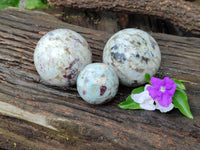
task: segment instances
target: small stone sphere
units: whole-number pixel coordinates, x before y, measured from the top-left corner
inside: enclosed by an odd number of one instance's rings
[[[52,31],[51,31],[44,35],[39,41],[35,49],[34,56],[34,63],[37,71],[42,79],[48,83],[52,85],[59,86],[69,86],[74,85],[76,84],[76,80],[79,73],[86,65],[92,62],[92,54],[88,45],[87,41],[79,34],[71,30],[67,29],[57,29]]]
[[[78,77],[77,82],[77,88],[78,92],[82,98],[83,99],[87,102],[91,104],[102,104],[110,101],[116,94],[118,90],[119,82],[118,78],[114,70],[109,66],[105,64],[101,63],[94,63],[86,66],[81,72]]]
[[[160,66],[161,60],[161,55],[159,47],[157,43],[152,36],[147,33],[143,31],[138,29],[131,28],[129,29],[125,29],[118,32],[111,37],[107,42],[104,49],[103,54],[103,62],[108,65],[112,66],[116,72],[119,78],[121,84],[122,84],[129,87],[133,87],[144,84],[145,82],[145,74],[148,73],[152,76],[157,72]]]

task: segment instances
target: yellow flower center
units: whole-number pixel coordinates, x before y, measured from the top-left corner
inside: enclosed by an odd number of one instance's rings
[[[165,92],[166,88],[165,90],[165,87],[161,86],[160,90],[161,92]]]

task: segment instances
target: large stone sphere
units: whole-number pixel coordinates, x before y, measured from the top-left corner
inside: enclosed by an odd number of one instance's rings
[[[152,77],[158,70],[161,62],[161,55],[159,47],[157,43],[152,36],[142,30],[130,28],[131,29],[125,29],[118,32],[111,37],[107,42],[104,49],[103,54],[103,62],[108,65],[112,66],[115,70],[118,76],[121,83],[122,84],[126,86],[131,87],[137,86],[145,83],[145,73],[149,73]]]
[[[87,64],[91,63],[92,55],[87,42],[81,35],[71,30],[67,29],[58,29],[51,31],[44,35],[39,41],[35,49],[34,56],[34,63],[37,71],[42,79],[48,83],[52,85],[59,86],[67,86],[74,85],[76,82],[77,77],[79,73]]]

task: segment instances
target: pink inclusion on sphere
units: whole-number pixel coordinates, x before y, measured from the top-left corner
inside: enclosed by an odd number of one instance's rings
[[[83,45],[83,42],[79,39],[74,36],[70,36],[70,38],[74,39],[74,40],[82,45]]]
[[[107,87],[105,86],[101,86],[100,89],[100,96],[103,96],[107,89]]]
[[[83,92],[83,95],[87,94],[86,93],[85,89]]]

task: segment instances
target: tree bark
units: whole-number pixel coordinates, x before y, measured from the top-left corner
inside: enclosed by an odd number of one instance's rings
[[[107,149],[111,150],[122,149],[195,149],[200,149],[200,103],[199,99],[200,95],[200,63],[199,59],[200,55],[200,39],[197,38],[173,36],[164,34],[152,34],[159,44],[162,54],[162,62],[161,67],[157,74],[160,78],[167,76],[179,79],[191,81],[190,83],[185,83],[192,112],[194,116],[193,120],[186,118],[176,109],[169,113],[165,114],[156,111],[134,110],[123,110],[116,105],[125,100],[133,89],[121,86],[114,100],[107,104],[99,106],[90,105],[83,101],[78,94],[76,87],[61,88],[48,85],[41,80],[35,68],[33,61],[33,54],[37,41],[46,33],[51,30],[58,28],[68,28],[77,32],[86,38],[92,50],[94,62],[101,62],[102,58],[102,51],[105,44],[111,34],[104,32],[89,29],[64,23],[52,16],[42,12],[16,9],[17,8],[10,8],[5,10],[0,10],[0,115],[0,148],[5,149],[60,149]]]
[[[152,0],[148,1],[144,0],[100,0],[102,1],[96,0],[48,0],[50,5],[51,5],[55,7],[62,6],[69,8],[74,8],[91,10],[100,11],[105,10],[119,12],[137,14],[141,14],[146,15],[155,16],[164,20],[168,21],[176,27],[180,28],[180,30],[183,30],[187,32],[190,32],[195,35],[200,35],[200,7],[191,3],[192,2],[186,2],[182,0],[161,0],[163,1],[157,0]]]

